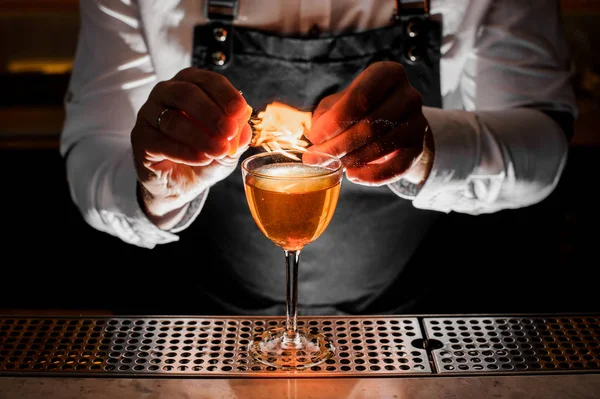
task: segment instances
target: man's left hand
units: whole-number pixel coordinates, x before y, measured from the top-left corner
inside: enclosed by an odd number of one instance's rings
[[[412,180],[425,180],[432,163],[431,148],[426,151],[428,156],[420,157],[424,150],[424,142],[432,143],[427,121],[422,112],[422,99],[418,91],[409,84],[405,71],[401,64],[393,62],[378,62],[369,66],[343,91],[324,98],[320,103],[314,113],[310,131],[306,136],[313,144],[308,151],[319,151],[338,156],[343,162],[348,179],[359,184],[373,186],[385,185],[398,180],[410,172]],[[419,165],[411,168],[420,159]]]

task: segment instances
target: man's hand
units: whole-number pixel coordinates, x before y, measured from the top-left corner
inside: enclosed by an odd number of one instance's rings
[[[355,183],[374,186],[388,184],[410,174],[410,180],[414,182],[425,180],[433,162],[432,151],[433,144],[427,121],[423,115],[421,95],[409,84],[404,68],[397,62],[378,62],[368,67],[343,91],[324,98],[314,112],[311,130],[308,134],[309,140],[314,144],[309,150],[320,151],[340,157],[346,169],[346,177]],[[428,149],[424,150],[425,141]]]
[[[184,206],[213,184],[225,178],[234,170],[240,156],[247,148],[251,139],[251,130],[248,123],[252,110],[241,95],[224,76],[213,72],[192,68],[180,71],[172,80],[158,83],[152,91],[147,101],[140,109],[136,123],[131,134],[131,139],[137,175],[141,186],[146,214],[156,224],[164,228]]]

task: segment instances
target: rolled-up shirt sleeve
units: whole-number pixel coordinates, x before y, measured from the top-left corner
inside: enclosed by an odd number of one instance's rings
[[[80,2],[81,25],[69,90],[65,99],[66,118],[61,136],[60,151],[65,160],[67,176],[71,196],[86,222],[93,227],[117,237],[128,243],[148,248],[178,240],[177,232],[187,226],[194,215],[186,217],[178,228],[168,231],[162,230],[149,221],[138,204],[136,192],[137,179],[131,150],[130,133],[135,123],[137,112],[147,98],[157,79],[146,45],[135,2],[87,0]],[[200,206],[189,207],[197,212]]]
[[[426,181],[416,190],[411,198],[415,207],[434,211],[479,214],[533,205],[545,199],[555,188],[561,176],[568,155],[568,141],[564,131],[548,114],[553,113],[566,113],[576,119],[577,113],[574,93],[570,82],[571,68],[568,51],[561,27],[559,8],[556,1],[526,2],[519,0],[505,0],[491,3],[479,25],[473,29],[474,41],[462,67],[456,92],[462,102],[462,109],[440,109],[424,107],[423,111],[429,123],[435,143],[435,155],[432,168]],[[392,189],[402,195],[396,184]]]

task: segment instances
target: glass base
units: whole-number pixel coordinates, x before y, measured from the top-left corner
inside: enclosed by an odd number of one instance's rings
[[[267,366],[274,367],[279,370],[302,370],[320,364],[334,356],[335,349],[330,339],[321,334],[312,334],[302,330],[298,331],[299,338],[293,348],[285,348],[283,344],[284,339],[285,329],[281,328],[270,329],[254,337],[254,339],[249,349],[250,356],[255,361]]]

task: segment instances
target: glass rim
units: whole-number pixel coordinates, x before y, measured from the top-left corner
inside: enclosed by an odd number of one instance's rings
[[[333,170],[329,170],[326,172],[315,175],[307,176],[275,176],[266,174],[258,173],[247,168],[247,163],[255,159],[270,156],[277,155],[277,154],[285,157],[284,151],[278,150],[274,151],[267,151],[252,155],[242,161],[242,170],[248,174],[262,178],[269,179],[278,180],[301,179],[305,180],[306,179],[322,178],[334,175],[340,173],[343,169],[343,164],[338,157],[325,153],[317,151],[310,151],[312,152],[326,157],[339,162],[339,166]],[[285,153],[298,154],[302,154],[308,151],[294,150],[285,150]],[[290,161],[300,163],[297,161],[290,159]],[[307,166],[313,166],[312,164]]]

